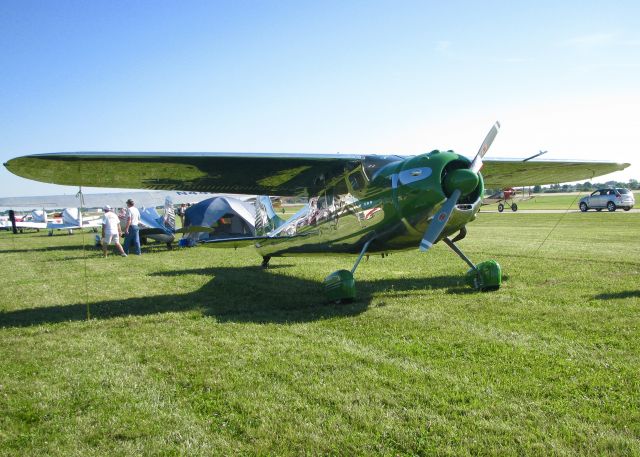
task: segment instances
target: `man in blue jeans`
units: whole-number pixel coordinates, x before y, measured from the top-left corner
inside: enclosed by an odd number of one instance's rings
[[[134,202],[132,199],[128,199],[126,203],[128,208],[126,212],[126,224],[124,232],[125,236],[125,242],[123,247],[126,254],[129,254],[129,249],[132,241],[136,255],[141,255],[140,241],[139,236],[139,230],[140,214],[138,209],[134,206]]]

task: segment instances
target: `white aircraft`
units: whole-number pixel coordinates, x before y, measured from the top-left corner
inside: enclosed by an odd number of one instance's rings
[[[28,214],[20,216],[16,216],[16,227],[18,230],[31,229],[38,230],[42,229],[46,229],[49,220],[46,212],[43,208],[43,210],[33,210]],[[7,221],[2,223],[2,227],[10,228],[12,227],[11,223],[8,219]]]
[[[66,208],[60,213],[52,213],[53,217],[45,211],[52,208],[44,208],[39,210],[33,210],[28,214],[20,216],[16,216],[16,229],[22,231],[26,229],[37,230],[46,229],[49,231],[49,235],[53,235],[54,230],[66,230],[71,234],[74,229],[87,228],[97,229],[101,223],[101,216],[92,216],[87,218],[83,216],[78,208]],[[4,217],[0,222],[0,229],[12,229],[12,224],[8,217]]]
[[[65,208],[62,212],[62,220],[48,221],[45,228],[49,230],[49,235],[53,235],[53,230],[67,230],[69,234],[72,234],[74,229],[89,228],[93,229],[95,232],[101,225],[101,216],[84,217],[79,208]]]

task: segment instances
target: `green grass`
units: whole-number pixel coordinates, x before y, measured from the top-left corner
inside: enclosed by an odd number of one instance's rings
[[[272,258],[273,269],[258,269],[260,258],[250,249],[230,250],[145,248],[142,256],[100,258],[94,250],[82,250],[82,235],[0,234],[0,256],[4,268],[0,296],[0,455],[298,455],[303,454],[464,455],[628,455],[640,453],[640,214],[515,214],[511,217],[481,213],[459,246],[476,261],[496,258],[507,276],[500,291],[480,294],[463,287],[464,264],[441,243],[426,255],[415,251],[363,260],[356,274],[360,300],[348,305],[328,305],[322,299],[320,281],[333,270],[351,267],[351,257]],[[92,233],[83,236],[90,246]]]
[[[589,192],[562,195],[546,194],[534,194],[532,199],[515,201],[519,209],[530,210],[565,210],[569,209],[574,210],[578,210],[578,204],[581,198],[590,194]],[[634,195],[636,202],[640,202],[640,193],[634,191]],[[497,209],[497,204],[493,204],[486,207],[490,210],[494,210]],[[510,211],[507,206],[504,210]]]

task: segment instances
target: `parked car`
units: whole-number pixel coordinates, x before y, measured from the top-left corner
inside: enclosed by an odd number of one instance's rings
[[[623,188],[607,188],[603,189],[599,189],[587,196],[582,198],[579,203],[579,207],[582,212],[586,212],[590,209],[594,209],[600,211],[605,208],[611,212],[619,208],[629,211],[634,206],[635,202],[634,195],[629,189]]]

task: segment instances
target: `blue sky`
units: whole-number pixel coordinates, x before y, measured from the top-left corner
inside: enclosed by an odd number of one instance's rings
[[[0,160],[40,152],[95,150],[140,151],[227,151],[385,153],[414,154],[445,147],[472,157],[493,122],[499,118],[503,127],[489,154],[494,157],[526,157],[546,148],[549,158],[628,161],[633,167],[614,178],[640,178],[640,31],[640,2],[482,2],[324,1],[320,2],[254,1],[1,1],[0,8]],[[0,169],[0,196],[71,193],[74,189],[37,183],[16,177]]]

